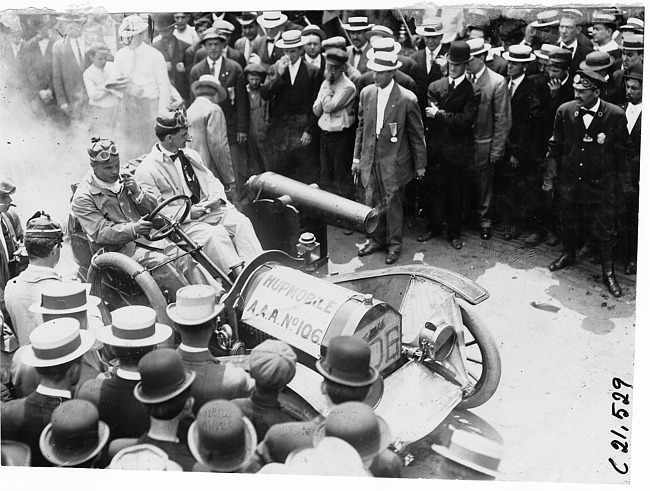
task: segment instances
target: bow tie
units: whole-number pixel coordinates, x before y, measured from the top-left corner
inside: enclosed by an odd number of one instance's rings
[[[176,153],[171,155],[170,157],[173,162],[178,158],[181,156],[182,152],[181,150],[178,150]]]
[[[590,115],[593,117],[595,117],[596,113],[595,111],[586,109],[584,108],[580,108],[579,111],[581,116]]]
[[[565,49],[571,51],[573,53],[575,51],[575,47],[570,47],[566,45],[562,44],[564,45],[559,46],[563,49]]]
[[[357,48],[353,48],[353,51],[354,55],[361,55],[363,51],[362,49]]]
[[[267,43],[272,44],[276,41],[275,40],[274,38],[267,38]]]

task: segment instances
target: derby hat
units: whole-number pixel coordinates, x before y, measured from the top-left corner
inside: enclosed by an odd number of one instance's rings
[[[84,463],[97,456],[108,443],[110,432],[109,426],[105,422],[100,421],[98,409],[90,402],[80,399],[72,399],[64,402],[53,411],[50,422],[43,430],[40,435],[39,446],[42,454],[48,461],[57,466],[70,467]]]
[[[513,62],[523,63],[533,61],[536,59],[534,54],[532,54],[532,49],[530,46],[522,45],[511,45],[506,52],[502,55],[505,60]]]
[[[316,475],[358,477],[372,477],[371,473],[364,468],[364,463],[356,449],[349,443],[339,438],[328,436],[321,439],[315,447],[295,451],[289,454],[285,466],[266,469],[264,473],[276,473],[298,475]]]
[[[258,24],[266,29],[269,29],[281,26],[288,20],[287,16],[279,11],[265,11],[261,15],[257,17]]]
[[[249,25],[257,21],[258,16],[257,12],[253,11],[244,11],[241,16],[236,17],[237,21],[243,26],[245,25]]]
[[[41,292],[41,300],[34,303],[28,308],[31,313],[61,315],[75,313],[85,311],[90,307],[96,307],[100,302],[100,298],[87,294],[90,288],[90,284],[75,282],[63,282],[52,285],[50,285]]]
[[[601,75],[594,71],[588,70],[579,70],[573,79],[573,85],[574,89],[580,90],[591,89],[589,90],[597,89],[601,88],[602,85],[606,83],[605,78]]]
[[[176,26],[176,22],[174,19],[174,14],[170,13],[161,13],[153,15],[153,19],[155,23],[155,27],[159,30],[165,30],[173,28]]]
[[[253,425],[249,419],[244,416],[240,408],[232,402],[224,400],[213,400],[203,405],[197,414],[196,419],[189,428],[187,439],[189,449],[197,461],[208,466],[218,472],[234,472],[246,465],[254,453],[257,445],[257,436]]]
[[[498,467],[503,454],[503,450],[501,445],[480,435],[471,433],[461,430],[454,430],[451,436],[450,441],[448,446],[435,444],[431,445],[432,450],[446,458],[472,469],[489,476],[495,477],[499,475]]]
[[[312,447],[314,434],[316,427],[312,421],[297,421],[273,425],[268,430],[264,438],[263,445],[268,456],[273,462],[284,463],[291,452],[302,449]]]
[[[451,43],[448,53],[446,55],[448,62],[457,64],[470,62],[471,57],[470,52],[470,48],[469,44],[465,41],[455,41]]]
[[[43,211],[35,213],[28,221],[26,225],[25,238],[48,239],[56,239],[62,242],[63,240],[63,232],[61,226],[56,222],[52,220],[48,214]]]
[[[433,18],[429,24],[422,25],[416,26],[415,31],[418,35],[427,37],[436,36],[441,36],[444,34],[442,30],[443,26],[442,18]]]
[[[641,81],[643,81],[643,68],[642,64],[640,64],[633,67],[626,73],[624,71],[623,77],[629,79],[633,79]]]
[[[319,425],[314,434],[314,443],[318,444],[324,437],[334,437],[342,439],[354,447],[364,461],[373,459],[387,448],[393,439],[388,425],[384,419],[378,416],[370,406],[362,402],[352,401],[336,405]]]
[[[111,325],[101,327],[97,329],[97,339],[103,343],[111,346],[126,347],[134,347],[153,346],[161,343],[169,338],[173,332],[170,326],[160,323],[156,323],[156,311],[149,307],[136,305],[119,308],[111,312]]]
[[[13,180],[10,176],[6,175],[0,175],[0,195],[11,195],[16,192],[16,187]]]
[[[20,466],[29,467],[31,464],[31,451],[29,446],[25,443],[9,440],[0,440],[0,466]]]
[[[543,44],[540,49],[533,51],[536,57],[541,60],[548,60],[551,53],[557,50],[562,49],[557,45],[547,44]]]
[[[341,25],[344,30],[351,31],[361,31],[369,29],[373,27],[372,24],[368,24],[368,17],[362,16],[358,16],[354,17],[349,17],[347,23],[342,23]]]
[[[491,48],[490,44],[484,42],[484,39],[480,38],[468,39],[467,42],[470,48],[470,55],[475,56],[480,54],[489,52]]]
[[[156,446],[149,444],[138,444],[124,449],[115,454],[108,468],[120,470],[143,470],[166,471],[183,471],[182,467],[177,463],[170,460],[166,452]]]
[[[223,32],[213,27],[210,27],[204,31],[203,36],[200,41],[201,44],[205,44],[205,42],[211,39],[217,39],[227,43],[227,39]]]
[[[325,357],[320,359],[316,363],[316,368],[323,377],[333,382],[352,387],[364,387],[374,383],[379,377],[378,371],[370,365],[371,361],[371,352],[370,345],[361,338],[352,336],[337,336],[330,341]],[[383,56],[389,56],[382,53]],[[395,55],[389,55],[396,58]]]
[[[128,37],[147,31],[149,27],[147,21],[138,15],[129,15],[123,19],[119,27],[118,31],[119,37]]]
[[[313,24],[306,26],[302,31],[302,36],[315,35],[317,35],[321,40],[322,42],[327,37],[325,32],[318,26]]]
[[[274,44],[279,48],[284,49],[288,49],[300,47],[305,45],[307,41],[302,36],[301,31],[297,30],[289,30],[282,33],[281,38]]]
[[[373,36],[388,37],[394,39],[395,37],[393,31],[389,27],[381,25],[376,24],[371,27],[372,28],[363,34],[369,41]]]
[[[579,65],[580,70],[588,70],[593,71],[602,70],[606,69],[610,67],[615,63],[615,59],[608,53],[603,51],[594,51],[587,54],[584,60]]]
[[[644,51],[644,39],[643,35],[639,34],[628,34],[623,38],[623,42],[621,46],[622,51]]]
[[[224,309],[224,304],[216,304],[216,297],[213,288],[206,285],[190,285],[180,288],[177,292],[176,301],[167,306],[167,313],[171,320],[177,324],[186,325],[198,325],[208,321],[214,318]]]
[[[555,26],[559,25],[560,19],[558,10],[548,10],[540,12],[536,15],[536,20],[531,23],[531,27],[540,28],[546,27]]]
[[[72,318],[57,318],[44,323],[36,327],[29,335],[30,345],[25,347],[25,351],[23,355],[23,360],[26,365],[38,368],[58,366],[77,359],[90,350],[95,342],[95,335],[85,330],[81,330],[79,321]]]
[[[387,54],[393,54],[397,55],[401,50],[401,44],[397,42],[391,37],[383,37],[381,38],[374,38],[371,42],[371,49],[367,50],[367,55],[368,60],[373,60],[377,52],[383,52]]]
[[[326,62],[332,65],[337,66],[344,66],[347,64],[348,58],[347,54],[344,50],[337,48],[329,48],[325,55]]]
[[[216,102],[217,104],[225,100],[228,96],[226,89],[220,84],[218,78],[209,74],[204,74],[199,79],[192,83],[191,88],[192,93],[196,96],[215,93],[216,95]]]
[[[250,372],[251,377],[255,380],[257,386],[268,389],[282,389],[292,380],[295,375],[297,358],[295,353],[289,345],[281,340],[269,340],[263,342],[252,349],[249,360]]]
[[[219,31],[220,31],[224,32],[228,34],[232,34],[235,30],[235,26],[231,23],[223,19],[218,19],[216,20],[215,20],[212,26],[213,27]]]
[[[197,375],[192,371],[186,372],[180,356],[175,350],[168,348],[161,348],[145,354],[138,364],[141,380],[134,388],[134,395],[136,399],[145,404],[157,404],[170,400],[190,387]]]

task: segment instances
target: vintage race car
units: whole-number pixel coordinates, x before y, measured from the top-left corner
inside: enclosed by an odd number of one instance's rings
[[[502,371],[496,342],[471,307],[489,298],[488,292],[471,280],[450,271],[430,266],[412,265],[323,277],[304,272],[306,261],[277,250],[267,251],[248,264],[233,284],[223,272],[213,270],[203,253],[179,227],[189,209],[189,199],[179,196],[162,203],[149,218],[161,212],[166,224],[154,234],[158,237],[170,237],[221,280],[228,292],[221,299],[226,307],[220,317],[210,348],[223,361],[247,367],[249,350],[267,338],[281,339],[293,347],[298,357],[297,374],[282,395],[282,402],[299,417],[309,419],[328,412],[326,402],[320,389],[322,378],[315,368],[315,362],[326,353],[330,340],[339,335],[360,336],[372,347],[372,362],[382,376],[372,389],[369,398],[375,409],[389,424],[397,441],[406,444],[419,440],[434,430],[455,407],[468,409],[486,403],[497,389]],[[147,270],[121,253],[94,254],[91,260],[87,279],[92,285],[91,292],[103,299],[102,307],[106,322],[110,322],[110,310],[129,304],[148,304],[157,310],[159,321],[172,325],[165,312],[167,300]],[[173,216],[163,213],[170,205],[174,210]]]

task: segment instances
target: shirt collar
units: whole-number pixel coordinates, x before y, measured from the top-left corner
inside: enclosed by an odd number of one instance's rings
[[[487,68],[487,66],[483,66],[483,67],[475,76],[475,80],[478,80],[483,74]]]
[[[97,186],[102,189],[110,191],[118,195],[122,189],[123,185],[119,180],[112,183],[107,182],[100,179],[93,172],[91,175],[92,179]]]
[[[597,113],[600,105],[600,98],[598,98],[596,102],[593,106],[589,108],[584,108],[587,110],[592,111],[595,113]]]
[[[440,44],[432,51],[427,48],[428,54],[432,55],[434,59],[437,57],[441,50],[442,46],[442,44]]]
[[[208,351],[208,347],[200,347],[202,348],[188,346],[182,343],[181,343],[178,348],[179,349],[184,351],[188,353],[198,353]]]
[[[156,145],[163,155],[168,157],[171,159],[173,159],[171,158],[177,154],[171,152],[166,149],[159,143],[156,144]]]
[[[130,371],[120,368],[118,368],[115,373],[117,377],[122,378],[120,379],[135,381],[140,381],[141,377],[139,372]]]
[[[381,94],[386,94],[384,95],[390,94],[390,93],[392,90],[395,83],[393,78],[393,80],[384,88],[383,89],[378,87],[378,93]]]
[[[53,388],[47,387],[41,384],[39,384],[35,391],[43,395],[54,397],[59,397],[68,399],[72,399],[72,395],[70,390],[55,389]]]
[[[301,57],[298,57],[295,63],[291,64],[291,67],[295,69],[299,68],[301,61]]]
[[[463,73],[463,74],[455,79],[451,79],[453,78],[449,77],[449,83],[451,84],[453,82],[456,88],[457,87],[465,80],[465,73]]]

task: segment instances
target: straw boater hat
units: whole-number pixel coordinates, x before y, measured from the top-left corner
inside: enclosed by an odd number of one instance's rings
[[[279,11],[267,11],[262,13],[262,15],[258,16],[257,19],[258,24],[266,29],[274,28],[280,26],[286,22],[287,22],[288,18],[287,16]]]
[[[51,285],[42,292],[40,300],[32,304],[29,308],[30,312],[40,314],[52,314],[56,315],[76,313],[88,310],[89,307],[96,307],[100,302],[100,298],[87,294],[90,288],[89,284],[77,282],[62,282],[55,285]]]
[[[389,27],[377,24],[374,24],[371,29],[364,33],[364,35],[369,41],[373,36],[388,37],[394,39],[395,37],[393,31]]]
[[[30,345],[26,346],[23,355],[23,362],[27,365],[37,368],[58,366],[79,358],[91,349],[95,341],[95,335],[85,330],[81,330],[79,321],[72,318],[58,318],[44,323],[36,327],[29,335]]]
[[[503,450],[502,446],[482,436],[461,430],[456,430],[452,433],[449,446],[434,444],[431,446],[432,450],[446,458],[491,477],[499,476],[498,467],[503,455]]]
[[[643,34],[644,30],[644,21],[637,18],[632,17],[627,19],[627,23],[619,28],[620,31],[624,31],[633,32],[639,34]]]
[[[442,18],[431,19],[431,22],[428,24],[416,26],[415,31],[417,35],[428,37],[437,36],[441,36],[445,33],[442,32],[443,26]]]
[[[551,53],[554,51],[561,49],[558,45],[547,44],[543,44],[540,49],[534,51],[534,55],[539,59],[544,60],[548,60]]]
[[[616,18],[614,14],[603,12],[595,12],[592,16],[592,24],[601,24],[607,26],[612,26],[614,29],[616,25]]]
[[[375,53],[372,60],[368,59],[367,68],[370,70],[377,72],[381,72],[394,70],[398,69],[402,66],[402,62],[398,60],[397,55],[393,53],[388,53],[379,51]]]
[[[548,10],[540,12],[536,15],[536,20],[531,23],[531,27],[539,28],[546,27],[555,26],[559,25],[560,19],[558,10]]]
[[[506,52],[502,55],[505,60],[513,62],[524,63],[534,61],[536,58],[534,54],[532,54],[532,49],[530,46],[522,45],[511,45]]]
[[[610,67],[615,63],[615,59],[610,55],[606,52],[602,51],[593,51],[587,55],[583,61],[579,65],[580,70],[589,70],[593,71],[606,69]]]
[[[386,37],[382,38],[376,38],[372,40],[371,44],[372,48],[367,51],[367,56],[368,60],[373,60],[377,52],[383,52],[389,54],[393,54],[398,55],[401,50],[401,44],[397,42],[391,37]]]
[[[156,404],[169,401],[190,387],[196,377],[193,371],[186,372],[181,357],[175,350],[168,348],[161,348],[148,353],[140,360],[138,364],[141,380],[134,388],[134,395],[136,399],[145,404]]]
[[[642,34],[627,34],[624,38],[621,47],[621,51],[644,51],[644,38]]]
[[[184,469],[177,463],[170,460],[166,452],[156,446],[149,444],[139,444],[124,449],[115,454],[108,468],[120,470],[142,470],[165,471],[176,471],[180,472]]]
[[[232,402],[224,400],[213,400],[203,405],[197,414],[196,419],[189,428],[187,437],[188,447],[197,461],[218,472],[234,472],[245,466],[253,455],[257,446],[257,436],[252,422],[244,416],[240,408]]]
[[[16,187],[13,180],[10,176],[6,175],[0,175],[0,195],[11,195],[15,193]]]
[[[156,322],[156,311],[150,307],[142,306],[127,306],[114,310],[111,314],[112,320],[111,325],[101,327],[97,329],[97,339],[103,343],[112,346],[131,348],[132,347],[154,346],[168,339],[173,334],[170,326]]]
[[[349,31],[361,31],[366,30],[372,28],[372,25],[368,23],[368,17],[362,16],[358,16],[354,17],[349,17],[347,23],[342,23],[341,25],[344,30]]]
[[[307,41],[302,35],[301,31],[297,30],[289,30],[282,33],[281,38],[275,44],[278,48],[285,49],[295,48],[300,47],[305,45]]]
[[[42,454],[48,461],[57,466],[66,467],[72,467],[88,461],[97,456],[108,443],[110,432],[109,426],[99,419],[99,413],[95,405],[90,402],[80,399],[72,399],[64,402],[53,411],[50,422],[43,430],[40,435],[39,446]]]
[[[216,94],[216,104],[220,103],[228,97],[228,94],[226,90],[219,82],[218,78],[209,74],[204,74],[199,79],[192,83],[191,90],[195,96]]]
[[[491,45],[489,43],[485,43],[482,38],[476,38],[467,40],[467,42],[470,47],[470,55],[475,56],[483,53],[487,53],[491,49]]]
[[[224,304],[217,304],[214,289],[206,285],[191,285],[180,288],[177,292],[176,301],[167,306],[167,313],[171,320],[177,324],[186,325],[198,325],[208,321],[216,317],[224,308]]]

